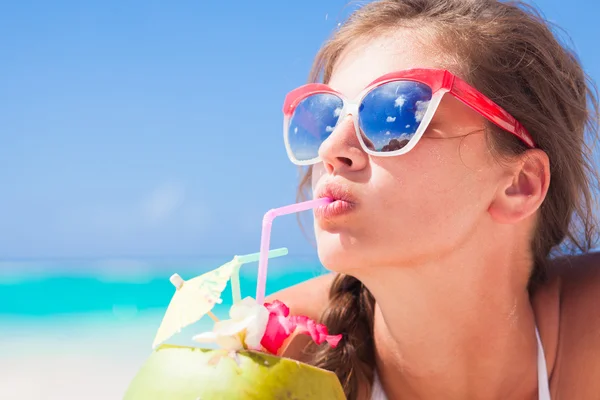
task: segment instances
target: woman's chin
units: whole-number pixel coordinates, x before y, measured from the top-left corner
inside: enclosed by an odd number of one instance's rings
[[[330,271],[340,273],[349,273],[364,264],[363,259],[365,252],[361,250],[360,242],[354,238],[347,237],[341,234],[333,234],[326,232],[321,232],[317,237],[317,247],[319,259],[324,267]]]
[[[321,231],[316,234],[318,256],[321,263],[328,271],[359,276],[361,271],[373,268],[413,266],[420,260],[430,259],[433,254],[408,250],[399,246],[390,246],[388,242],[384,244],[382,239],[378,237],[374,238],[367,235],[359,237],[347,233],[333,233]]]

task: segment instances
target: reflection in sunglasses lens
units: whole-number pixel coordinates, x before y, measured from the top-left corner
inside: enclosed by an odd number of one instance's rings
[[[369,143],[368,147],[375,151],[386,152],[396,151],[404,147],[414,136],[426,112],[432,96],[431,89],[427,85],[413,81],[394,81],[377,87],[368,93],[363,100],[359,108],[359,123],[362,135],[367,138]]]
[[[304,161],[313,159],[317,157],[319,148],[323,141],[327,139],[337,124],[343,107],[343,100],[332,94],[324,93],[312,95],[302,100],[296,108],[291,118],[288,129],[288,139],[290,147],[296,159],[300,161]]]

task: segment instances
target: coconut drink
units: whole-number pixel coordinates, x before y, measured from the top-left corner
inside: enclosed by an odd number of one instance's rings
[[[186,400],[211,399],[345,399],[342,388],[335,374],[293,360],[252,351],[240,351],[233,357],[223,354],[218,350],[210,350],[191,347],[184,347],[168,345],[161,345],[153,353],[139,371],[131,383],[125,395],[124,400]]]
[[[330,199],[319,199],[270,210],[264,217],[260,253],[236,257],[231,261],[212,271],[185,282],[177,273],[170,278],[176,289],[153,343],[154,350],[130,384],[123,400],[283,399],[346,399],[341,384],[334,373],[281,356],[294,336],[300,334],[309,335],[316,344],[336,347],[343,335],[329,335],[327,327],[304,316],[290,315],[290,309],[280,301],[264,303],[267,259],[287,254],[287,248],[268,251],[271,225],[274,217],[310,209],[328,203]],[[195,335],[193,339],[200,347],[161,344],[182,328],[199,320],[205,315],[210,316],[214,322],[213,330]],[[251,297],[241,298],[239,279],[239,268],[243,263],[259,261],[256,299]],[[211,311],[215,304],[221,303],[220,296],[228,281],[231,281],[233,304],[229,311],[229,320],[219,320]],[[218,349],[201,348],[202,343],[217,343]]]
[[[336,346],[341,336],[328,335],[325,327],[305,317],[290,316],[287,307],[281,302],[259,305],[250,296],[231,308],[230,312],[231,320],[217,321],[213,330],[193,337],[199,343],[214,341],[221,347],[217,350],[173,345],[159,345],[141,368],[131,383],[123,400],[140,400],[144,399],[162,400],[233,399],[346,399],[342,387],[335,374],[279,355],[295,334],[309,334],[316,342]]]

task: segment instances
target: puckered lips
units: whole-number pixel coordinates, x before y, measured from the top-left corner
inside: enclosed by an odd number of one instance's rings
[[[316,198],[321,198],[326,197],[332,200],[329,204],[314,209],[315,217],[318,219],[325,219],[329,220],[349,213],[356,207],[357,202],[350,189],[349,186],[340,183],[332,182],[326,182],[315,191]]]

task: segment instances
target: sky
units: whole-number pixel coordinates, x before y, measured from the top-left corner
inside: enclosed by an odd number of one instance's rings
[[[316,51],[346,14],[362,3],[338,0],[270,1],[185,1],[171,2],[151,0],[57,1],[24,1],[0,2],[0,233],[0,259],[41,258],[192,256],[248,253],[259,250],[262,215],[268,210],[294,202],[299,171],[288,161],[283,144],[281,107],[285,93],[305,82]],[[600,84],[600,55],[598,51],[600,3],[593,1],[540,0],[535,3],[549,19],[563,28],[569,35],[586,71]],[[304,236],[293,215],[278,218],[273,225],[272,247],[287,246],[292,254],[314,254],[314,246]]]

